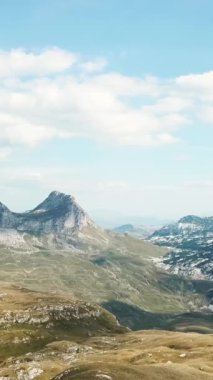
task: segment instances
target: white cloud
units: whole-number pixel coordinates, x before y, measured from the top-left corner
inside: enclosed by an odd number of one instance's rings
[[[61,72],[70,68],[74,64],[77,59],[76,55],[67,51],[57,48],[52,48],[37,53],[35,52],[26,51],[22,49],[16,49],[9,51],[0,51],[0,78],[8,77],[17,76],[15,75],[22,76],[37,75],[41,76]]]
[[[6,159],[12,152],[10,148],[8,147],[0,147],[0,161],[2,161]]]
[[[213,71],[210,71],[205,73],[199,74],[191,74],[183,76],[177,77],[176,82],[179,86],[189,90],[195,90],[200,92],[196,94],[199,95],[201,90],[206,91],[212,92],[213,78]]]
[[[104,70],[106,68],[107,64],[107,60],[103,58],[98,58],[97,60],[85,62],[80,65],[81,69],[87,73],[91,73],[100,72]]]
[[[102,182],[98,183],[95,187],[97,190],[102,192],[103,191],[119,191],[123,190],[128,189],[129,185],[124,181],[113,181],[109,182]]]
[[[105,67],[105,61],[84,62],[79,58],[82,71],[72,69],[74,62],[78,63],[76,54],[56,48],[52,48],[37,53],[20,50],[14,50],[7,52],[0,52],[0,143],[9,148],[18,145],[34,146],[40,142],[52,139],[58,139],[82,137],[114,144],[129,145],[153,146],[176,143],[179,139],[179,129],[189,124],[200,122],[204,124],[211,123],[213,119],[213,97],[212,93],[213,79],[213,72],[196,75],[188,75],[172,79],[163,79],[151,77],[140,78],[127,76],[114,72],[97,73]]]
[[[109,72],[111,73],[106,73],[98,76],[93,80],[96,85],[103,86],[107,90],[111,92],[116,96],[128,96],[132,97],[139,96],[147,96],[153,98],[160,96],[164,91],[163,86],[160,85],[160,81],[157,78],[148,76],[144,78],[131,77],[114,72]]]

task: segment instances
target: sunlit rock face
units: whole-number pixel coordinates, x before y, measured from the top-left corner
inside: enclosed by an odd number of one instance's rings
[[[25,232],[37,235],[44,234],[56,234],[63,233],[70,234],[75,231],[79,231],[83,228],[93,224],[93,223],[85,211],[80,207],[72,196],[55,191],[50,193],[46,199],[34,209],[24,213],[15,213],[11,211],[4,205],[0,202],[0,227],[3,231],[4,229],[15,230],[21,232]]]

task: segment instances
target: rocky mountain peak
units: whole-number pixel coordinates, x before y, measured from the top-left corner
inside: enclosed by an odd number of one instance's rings
[[[22,213],[17,213],[11,212],[5,205],[0,204],[0,229],[14,229],[20,232],[25,232],[38,235],[47,234],[64,234],[68,235],[81,230],[82,228],[93,224],[92,221],[84,210],[79,206],[74,197],[57,191],[52,191],[45,200],[32,210]]]
[[[54,209],[61,207],[67,207],[67,210],[74,202],[79,209],[81,207],[78,205],[77,204],[74,197],[61,192],[56,191],[52,191],[45,200],[41,203],[35,208],[31,211],[29,212],[35,212],[42,211],[44,212],[49,210]]]

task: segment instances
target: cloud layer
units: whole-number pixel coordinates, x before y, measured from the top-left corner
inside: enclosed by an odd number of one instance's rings
[[[34,146],[39,143],[53,139],[65,139],[82,138],[122,145],[152,146],[175,143],[179,138],[179,131],[182,127],[199,123],[205,125],[213,122],[213,72],[183,76],[171,79],[163,79],[151,77],[138,78],[123,75],[117,72],[112,72],[107,66],[107,62],[102,58],[98,58],[93,61],[86,62],[77,54],[57,48],[53,48],[37,52],[20,50],[0,51],[0,160],[8,155],[13,147],[19,145]]]

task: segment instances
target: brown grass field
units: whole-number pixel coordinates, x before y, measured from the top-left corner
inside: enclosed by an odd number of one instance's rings
[[[188,333],[157,330],[131,332],[119,327],[114,317],[99,306],[83,303],[73,299],[68,300],[62,297],[34,292],[19,288],[1,284],[0,309],[0,380],[7,380],[48,380],[52,379],[61,380],[75,379],[80,380],[96,380],[100,379],[111,380],[208,380],[213,379],[213,334]],[[62,308],[67,307],[74,312],[68,317],[63,312],[48,314],[51,305]],[[23,313],[30,313],[30,318],[22,320]],[[9,314],[14,322],[3,321]],[[45,316],[49,317],[48,321],[41,319]],[[80,310],[81,314],[76,315],[76,310]],[[98,311],[97,315],[89,314]]]

